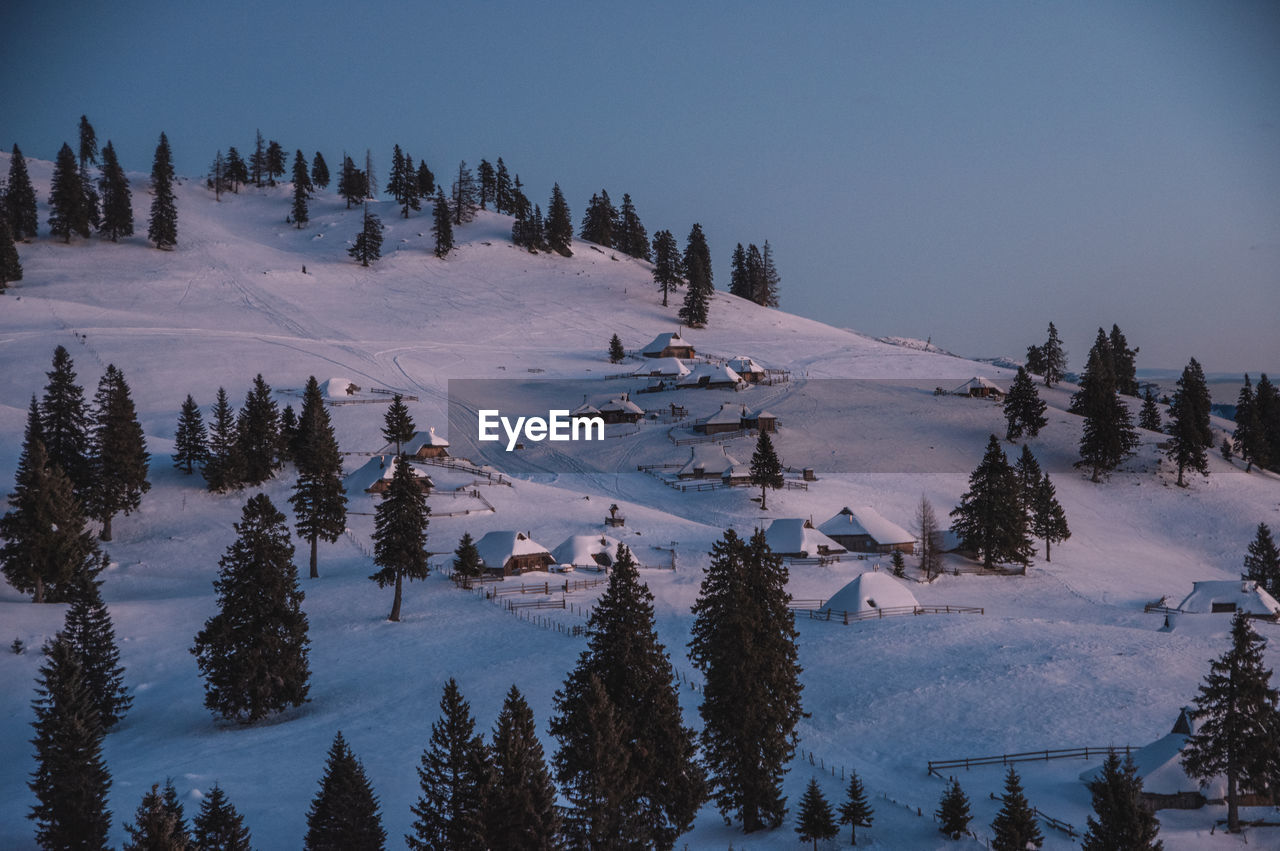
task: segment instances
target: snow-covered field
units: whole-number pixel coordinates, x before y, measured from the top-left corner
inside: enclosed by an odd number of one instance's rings
[[[417,766],[446,678],[456,676],[482,727],[489,728],[512,682],[525,693],[544,732],[555,690],[576,659],[582,640],[514,616],[436,576],[406,587],[403,623],[387,623],[391,595],[368,580],[372,497],[353,498],[349,536],[320,550],[320,580],[303,580],[311,639],[311,703],[268,724],[243,729],[217,721],[204,709],[191,638],[216,607],[211,584],[247,494],[211,495],[168,463],[179,406],[188,392],[207,409],[221,385],[237,405],[257,372],[279,391],[334,377],[418,396],[409,406],[419,426],[447,429],[449,379],[518,379],[526,396],[532,379],[558,379],[547,407],[575,407],[564,386],[601,399],[644,383],[607,377],[640,362],[611,365],[604,356],[611,333],[633,350],[677,326],[678,297],[663,309],[646,264],[578,242],[572,258],[528,254],[509,243],[510,219],[485,212],[459,232],[460,248],[444,261],[433,257],[429,209],[405,222],[392,204],[375,205],[387,226],[383,260],[365,270],[345,255],[360,216],[329,192],[312,201],[312,222],[301,231],[286,223],[288,187],[214,198],[197,181],[179,187],[179,246],[173,253],[151,250],[140,235],[119,244],[41,239],[20,249],[26,278],[0,300],[0,487],[11,488],[30,397],[42,393],[54,346],[66,345],[89,397],[107,363],[120,367],[130,383],[152,454],[151,489],[139,513],[117,519],[104,586],[136,703],[106,743],[116,843],[149,785],[171,776],[192,810],[216,780],[243,814],[259,848],[297,847],[333,731],[341,729],[373,779],[393,846],[412,822]],[[818,776],[829,799],[840,800],[844,784],[817,766],[855,767],[874,796],[875,826],[859,833],[861,844],[886,848],[966,847],[943,840],[930,819],[944,785],[925,771],[927,760],[1088,745],[1141,745],[1165,734],[1226,642],[1228,618],[1186,617],[1170,632],[1141,606],[1166,595],[1175,605],[1198,579],[1234,579],[1258,522],[1280,527],[1280,480],[1210,459],[1212,475],[1175,488],[1148,432],[1137,455],[1103,485],[1072,471],[1080,420],[1065,413],[1071,387],[1046,392],[1050,425],[1030,446],[1053,477],[1074,535],[1024,577],[952,576],[912,587],[921,604],[982,606],[986,614],[896,618],[851,625],[799,621],[806,717],[799,729],[803,751],[786,780],[793,806],[810,777]],[[711,327],[686,333],[701,354],[750,356],[766,367],[790,370],[792,382],[740,392],[689,390],[655,396],[645,407],[677,401],[704,415],[728,399],[780,415],[776,444],[784,463],[820,471],[810,489],[774,492],[762,513],[748,488],[681,493],[636,470],[636,464],[683,462],[690,452],[669,442],[667,425],[644,425],[635,436],[611,438],[589,466],[542,446],[506,464],[503,449],[452,433],[453,452],[515,472],[513,487],[478,485],[494,512],[472,497],[431,496],[433,518],[429,549],[450,552],[464,532],[519,529],[551,548],[571,534],[601,533],[607,506],[618,503],[627,525],[612,532],[634,548],[657,600],[659,629],[678,671],[693,677],[684,651],[706,552],[727,527],[745,532],[770,517],[828,518],[843,506],[868,504],[904,527],[923,493],[943,517],[959,498],[991,432],[1003,433],[1002,411],[995,403],[932,394],[976,375],[1007,380],[1008,372],[948,355],[895,345],[720,295],[711,303]],[[61,626],[64,606],[38,605],[0,584],[0,645],[22,638],[28,652],[0,655],[0,848],[32,847],[29,724],[40,645]],[[1079,760],[1021,765],[1029,801],[1082,830],[1090,807]],[[792,848],[793,824],[745,837],[707,807],[685,840],[690,848]],[[1208,832],[1219,811],[1161,812],[1166,849],[1235,848],[1242,840]],[[382,405],[331,408],[341,448],[364,453],[381,448]],[[833,566],[794,566],[790,588],[796,598],[827,598],[876,561],[847,560]],[[961,775],[983,834],[995,812],[1004,771],[994,766]],[[133,201],[141,233],[149,201],[142,176],[135,176]],[[291,479],[286,472],[264,489],[285,512]],[[48,163],[29,161],[40,199],[47,198]],[[1280,846],[1280,829],[1250,833],[1250,846]],[[684,689],[685,720],[696,725],[697,691]],[[432,471],[439,486],[467,483],[465,473]],[[566,626],[585,622],[578,608],[548,618]],[[1047,848],[1074,847],[1073,841],[1046,828]],[[753,442],[738,438],[728,450],[747,462]],[[844,397],[820,379],[856,379]],[[570,595],[580,608],[595,599],[594,589]]]

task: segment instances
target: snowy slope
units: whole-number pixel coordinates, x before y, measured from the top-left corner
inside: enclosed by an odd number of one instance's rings
[[[555,690],[577,657],[581,640],[521,620],[435,576],[406,588],[404,623],[386,623],[391,597],[368,581],[372,496],[353,501],[349,537],[321,549],[321,580],[304,580],[314,673],[310,704],[272,723],[242,730],[215,721],[204,708],[190,639],[215,606],[211,583],[246,494],[210,495],[167,463],[179,406],[188,392],[207,408],[221,385],[237,404],[258,372],[278,391],[335,376],[420,397],[410,408],[420,427],[446,428],[449,379],[514,377],[512,397],[539,399],[537,380],[555,378],[602,399],[645,382],[604,378],[622,371],[604,358],[611,333],[633,350],[677,326],[678,299],[663,309],[646,264],[578,242],[572,258],[528,254],[509,243],[510,219],[487,212],[459,231],[460,248],[445,261],[432,257],[429,209],[403,221],[392,204],[374,204],[387,226],[384,260],[365,270],[345,256],[360,217],[329,192],[312,201],[312,223],[300,230],[288,225],[289,187],[212,198],[197,182],[179,187],[179,247],[155,252],[138,236],[119,244],[41,239],[20,249],[26,276],[0,303],[0,485],[12,482],[29,398],[42,392],[53,346],[67,345],[89,396],[107,363],[119,365],[130,382],[152,453],[152,488],[138,514],[118,520],[105,587],[136,701],[130,716],[107,739],[117,843],[144,790],[171,775],[192,808],[216,779],[245,816],[260,848],[296,847],[332,733],[341,728],[375,783],[392,843],[410,827],[418,761],[446,678],[457,677],[483,728],[491,727],[506,689],[519,684],[544,731]],[[928,818],[944,786],[924,773],[927,760],[1078,745],[1143,744],[1164,734],[1225,642],[1227,623],[1201,620],[1165,633],[1141,605],[1162,596],[1178,601],[1197,579],[1233,579],[1258,521],[1280,526],[1280,481],[1211,459],[1212,476],[1178,490],[1147,432],[1140,453],[1104,485],[1072,471],[1080,420],[1065,413],[1071,387],[1046,392],[1050,425],[1030,446],[1053,476],[1074,535],[1024,577],[949,576],[911,588],[922,604],[982,605],[986,614],[889,619],[852,626],[800,621],[806,711],[800,746],[818,762],[856,768],[875,798],[876,823],[863,840],[885,848],[947,847]],[[431,496],[430,549],[448,553],[464,532],[518,529],[549,545],[575,534],[599,534],[607,506],[617,502],[628,524],[614,533],[634,548],[657,600],[660,631],[679,672],[693,674],[683,650],[706,551],[728,526],[746,532],[770,517],[828,517],[844,505],[870,505],[905,528],[923,492],[943,517],[957,502],[991,432],[1003,433],[1001,409],[991,402],[932,395],[976,375],[1007,381],[1008,372],[953,356],[886,343],[717,293],[708,329],[686,332],[701,354],[750,356],[766,367],[791,370],[792,383],[743,392],[690,390],[660,395],[705,415],[729,399],[779,414],[777,446],[785,463],[819,469],[811,489],[776,492],[762,514],[748,489],[679,493],[634,467],[685,460],[690,450],[670,444],[666,424],[614,439],[587,465],[569,454],[531,451],[512,463],[514,486],[479,486],[493,513],[472,497]],[[29,724],[39,645],[60,627],[63,606],[38,606],[0,585],[0,643],[21,637],[31,650],[0,657],[0,847],[31,848]],[[1023,775],[1031,803],[1082,828],[1090,805],[1077,762],[1026,765]],[[793,848],[792,826],[744,838],[708,808],[686,840],[691,848]],[[380,448],[381,405],[331,408],[342,449],[371,452]],[[874,561],[793,568],[793,596],[826,599]],[[1236,841],[1207,835],[1214,811],[1165,815],[1167,849],[1228,847]],[[993,815],[1003,771],[994,767],[961,776],[983,831]],[[493,463],[510,461],[499,448],[450,432],[452,452]],[[792,800],[820,769],[804,759],[787,778]],[[146,183],[134,176],[138,232],[145,233]],[[283,475],[264,489],[283,511],[291,481]],[[40,199],[47,197],[48,163],[29,161]],[[466,474],[432,473],[441,489],[467,483]],[[581,624],[580,608],[554,613],[553,623]],[[686,720],[695,723],[698,694],[684,690]],[[749,439],[727,444],[739,459],[750,458]],[[827,798],[842,796],[841,781],[826,774]],[[584,591],[569,601],[587,607],[599,591]],[[1048,848],[1072,846],[1050,831]]]

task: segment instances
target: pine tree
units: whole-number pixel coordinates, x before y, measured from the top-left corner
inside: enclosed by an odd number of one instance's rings
[[[404,456],[398,456],[390,483],[375,511],[374,560],[381,570],[368,577],[382,587],[394,585],[393,605],[387,620],[397,623],[400,619],[403,580],[425,579],[429,572],[426,545],[429,508],[409,462]]]
[[[572,240],[572,223],[569,208],[557,183],[554,183],[545,226],[545,238],[548,250],[552,250],[565,257],[572,256],[571,244]]]
[[[339,176],[337,187],[338,194],[345,199],[347,210],[351,207],[353,203],[361,203],[368,195],[368,185],[365,173],[356,168],[350,157],[344,154],[342,169]]]
[[[839,823],[851,825],[851,844],[856,846],[856,827],[870,827],[873,822],[874,811],[867,802],[862,784],[856,773],[851,769],[849,785],[846,794],[846,799],[839,810],[840,816]]]
[[[766,307],[779,307],[778,291],[780,286],[780,277],[774,262],[770,243],[766,239],[762,251],[762,270],[763,276],[762,285],[759,291],[759,304]]]
[[[742,244],[738,242],[731,256],[731,274],[729,292],[733,295],[746,299],[751,299],[752,289],[747,270],[746,252]]]
[[[378,802],[363,766],[338,731],[330,748],[319,791],[313,800],[307,816],[308,829],[304,844],[306,851],[383,851],[387,834],[382,826]]]
[[[419,163],[417,170],[417,174],[418,190],[420,197],[429,198],[436,192],[436,188],[434,175],[424,160]]]
[[[102,523],[101,541],[112,540],[112,518],[118,513],[130,514],[139,508],[142,495],[151,489],[147,479],[149,459],[144,436],[126,380],[118,369],[109,364],[100,382],[94,402],[94,422],[90,445],[90,484],[85,493],[86,510],[90,516]]]
[[[905,578],[905,558],[901,550],[895,549],[891,556],[891,568],[893,576],[897,578]]]
[[[227,171],[226,175],[231,191],[238,194],[239,187],[249,182],[249,176],[248,167],[236,147],[232,146],[228,149],[227,160]]]
[[[1161,851],[1163,845],[1157,838],[1159,824],[1154,815],[1143,806],[1141,796],[1143,783],[1131,758],[1127,755],[1123,762],[1115,751],[1110,751],[1099,776],[1088,784],[1091,793],[1094,815],[1088,817],[1088,827],[1082,842],[1083,851]]]
[[[89,170],[89,165],[98,165],[98,147],[96,133],[86,116],[81,115],[79,127],[79,177],[84,210],[89,225],[96,229],[101,223],[99,200],[94,181]]]
[[[758,436],[757,444],[750,463],[751,484],[761,486],[761,510],[767,510],[767,489],[780,489],[783,485],[783,467],[773,447],[772,441],[767,430],[761,429]]]
[[[201,470],[210,491],[220,493],[243,486],[244,476],[244,462],[237,439],[235,416],[224,389],[219,387],[211,416],[211,423],[208,446],[208,456]]]
[[[1259,523],[1254,540],[1249,544],[1244,561],[1245,571],[1241,578],[1255,581],[1258,585],[1273,596],[1280,594],[1280,554],[1269,527],[1264,523]]]
[[[255,150],[250,156],[248,164],[250,177],[256,187],[261,188],[267,171],[266,150],[265,141],[260,130],[255,130]]]
[[[292,177],[294,195],[291,216],[299,230],[309,221],[308,198],[312,190],[311,182],[306,161],[301,150],[297,150],[293,166]]]
[[[101,753],[103,731],[96,707],[83,678],[83,670],[78,654],[65,636],[59,634],[43,648],[47,661],[41,668],[33,708],[36,719],[33,723],[36,769],[28,785],[37,801],[27,816],[36,823],[36,842],[43,848],[106,849],[111,815],[107,807],[111,777]]]
[[[277,141],[271,140],[268,144],[266,152],[266,172],[269,186],[276,186],[276,177],[282,177],[286,171],[286,156],[282,147]]]
[[[3,194],[3,218],[7,219],[16,241],[28,241],[37,237],[38,223],[37,202],[22,152],[15,142],[12,148],[6,188]]]
[[[611,363],[618,363],[625,359],[626,353],[622,343],[616,332],[610,339],[608,354]]]
[[[296,457],[298,476],[290,501],[296,517],[295,531],[310,544],[309,578],[318,578],[317,556],[318,540],[335,543],[346,529],[347,501],[342,478],[342,461],[333,428],[315,377],[311,375],[306,386],[299,429],[299,451]]]
[[[1067,365],[1067,355],[1063,348],[1054,324],[1050,322],[1048,328],[1048,334],[1046,342],[1041,349],[1043,360],[1043,376],[1046,387],[1051,387],[1063,379]]]
[[[86,206],[83,186],[76,164],[76,157],[70,146],[64,143],[58,153],[53,172],[49,197],[50,215],[48,221],[52,235],[63,238],[68,244],[73,234],[88,238],[90,230],[90,216]]]
[[[1111,351],[1116,374],[1117,392],[1129,396],[1138,396],[1139,387],[1136,377],[1136,363],[1135,359],[1139,349],[1129,349],[1124,335],[1117,325],[1113,324],[1109,337]]]
[[[432,232],[435,244],[434,253],[438,258],[444,259],[454,247],[454,240],[452,220],[448,202],[444,195],[443,188],[438,186],[433,206],[433,221]]]
[[[513,685],[507,695],[495,726],[490,749],[492,756],[492,787],[487,797],[485,822],[488,845],[493,848],[518,848],[527,851],[546,851],[558,847],[559,819],[555,806],[556,793],[535,728],[533,714],[519,690]]]
[[[42,436],[50,463],[59,466],[71,480],[79,494],[89,483],[91,472],[89,460],[89,436],[90,422],[82,388],[76,382],[73,362],[65,348],[60,345],[55,348],[51,370],[46,373],[48,380],[40,406]]]
[[[244,826],[243,819],[219,785],[215,783],[208,795],[202,799],[199,812],[193,820],[192,838],[194,847],[198,851],[251,851],[252,838],[249,829]]]
[[[271,395],[271,388],[266,383],[262,375],[258,373],[237,417],[236,424],[236,439],[241,467],[243,484],[253,487],[272,478],[280,465],[278,458],[279,434],[279,418],[278,407]]]
[[[1029,847],[1039,848],[1043,843],[1043,837],[1036,822],[1035,816],[1023,793],[1019,777],[1011,766],[1006,776],[1004,793],[1001,798],[1002,806],[991,826],[994,836],[991,843],[992,851],[1024,851]]]
[[[683,272],[688,285],[685,301],[680,312],[681,319],[692,327],[702,327],[706,325],[708,308],[711,294],[714,290],[710,251],[700,225],[696,222],[692,227],[687,239],[682,261]]]
[[[1210,426],[1210,398],[1204,373],[1196,359],[1192,357],[1177,383],[1177,387],[1170,405],[1170,445],[1166,454],[1178,467],[1177,486],[1184,487],[1184,470],[1189,468],[1208,476],[1207,450],[1212,447],[1212,432]]]
[[[124,826],[130,838],[124,847],[125,851],[185,851],[189,846],[189,839],[179,811],[175,812],[161,791],[158,784],[153,784],[149,792],[144,795],[135,815],[134,824]]]
[[[1028,445],[1024,444],[1018,460],[1014,466],[1014,474],[1017,481],[1018,497],[1029,517],[1033,514],[1035,496],[1043,475],[1042,469]]]
[[[563,829],[569,846],[579,848],[625,848],[643,847],[637,836],[643,835],[643,828],[636,824],[628,803],[635,791],[634,778],[630,771],[630,756],[625,744],[625,731],[599,677],[589,677],[580,715],[568,728],[563,752],[584,756],[587,770],[562,772],[564,762],[558,753],[553,763],[564,795],[572,804]]]
[[[326,190],[330,182],[330,173],[326,162],[321,152],[316,151],[311,164],[310,179],[313,187]]]
[[[1258,462],[1258,456],[1264,437],[1259,419],[1252,385],[1248,374],[1245,374],[1243,385],[1237,398],[1235,417],[1236,427],[1233,432],[1232,438],[1240,456],[1246,463],[1246,472],[1250,472],[1255,463],[1265,467],[1265,454],[1263,450],[1264,461]]]
[[[457,175],[452,188],[450,208],[453,216],[453,224],[457,226],[471,222],[474,218],[478,203],[478,192],[473,174],[464,161],[460,161]]]
[[[838,835],[838,827],[831,809],[816,780],[811,778],[801,800],[795,831],[802,841],[812,841],[814,850],[816,851],[818,841],[833,839]]]
[[[535,204],[530,220],[531,232],[529,238],[529,245],[533,251],[552,251],[547,233],[546,226],[547,222],[542,215],[540,206]]]
[[[557,776],[565,788],[576,788],[595,768],[589,749],[578,748],[581,719],[585,717],[591,677],[598,678],[614,708],[635,789],[626,801],[637,831],[630,839],[660,849],[671,849],[678,837],[689,829],[707,794],[704,771],[697,761],[693,731],[683,725],[674,675],[665,648],[659,643],[654,625],[653,596],[639,580],[638,570],[629,550],[620,544],[606,590],[589,617],[586,629],[587,647],[555,697],[555,711],[548,728],[561,744],[556,754]]]
[[[1044,413],[1046,408],[1045,402],[1040,399],[1035,385],[1026,369],[1019,367],[1014,381],[1004,403],[1004,411],[1007,422],[1006,439],[1012,442],[1022,437],[1024,432],[1028,438],[1036,438],[1039,432],[1047,423]]]
[[[991,569],[996,563],[1018,563],[1026,566],[1034,552],[1027,529],[1027,518],[1020,496],[1020,488],[995,435],[990,436],[984,457],[969,479],[969,490],[962,496],[960,505],[950,513],[955,519],[952,528],[960,537],[965,548],[978,553],[982,559],[984,568]]]
[[[415,851],[434,851],[439,848],[454,851],[482,851],[486,848],[483,816],[491,780],[488,750],[481,736],[477,734],[469,703],[463,698],[455,680],[451,677],[445,685],[440,704],[440,718],[432,725],[430,743],[421,756],[418,772],[421,794],[411,809],[417,820],[413,823],[413,833],[405,836],[407,845]]]
[[[121,665],[112,620],[100,594],[100,581],[83,572],[72,584],[70,595],[71,604],[66,615],[63,634],[75,650],[82,665],[82,679],[95,705],[104,732],[109,730],[125,716],[133,700],[123,682],[124,669]]]
[[[1239,832],[1239,798],[1244,790],[1267,790],[1280,771],[1280,755],[1275,744],[1280,732],[1280,692],[1271,686],[1271,672],[1264,663],[1265,640],[1253,630],[1246,613],[1238,613],[1234,619],[1231,632],[1232,647],[1221,657],[1213,661],[1194,701],[1196,708],[1190,716],[1200,724],[1182,752],[1182,766],[1190,777],[1202,780],[1225,774],[1227,781],[1228,831]]]
[[[280,415],[277,451],[277,458],[281,464],[291,463],[295,461],[301,449],[298,415],[294,411],[292,404],[286,404]]]
[[[958,781],[953,778],[949,787],[942,797],[938,809],[935,814],[939,823],[939,831],[953,839],[958,839],[964,834],[968,832],[968,826],[972,818],[969,801]]]
[[[477,549],[471,535],[468,531],[463,535],[455,552],[455,557],[452,563],[453,572],[456,577],[473,578],[480,576],[483,571],[483,566]]]
[[[663,307],[668,306],[668,293],[675,290],[681,284],[682,268],[682,260],[676,240],[669,230],[662,230],[655,234],[653,244],[653,279],[663,293]]]
[[[402,444],[412,440],[417,431],[416,425],[401,394],[396,393],[384,416],[384,424],[381,432],[383,437],[390,443],[394,443],[396,455],[400,455]]]
[[[401,213],[404,218],[408,218],[410,210],[420,210],[417,175],[412,170],[411,162],[403,153],[398,143],[394,147],[391,172],[386,186],[387,190],[402,207]]]
[[[705,725],[701,736],[704,756],[712,779],[712,793],[723,816],[735,813],[747,833],[780,825],[786,810],[780,784],[797,742],[795,727],[802,715],[795,629],[786,588],[788,573],[781,557],[771,552],[760,529],[747,543],[730,530],[712,546],[712,559],[693,609],[695,619],[690,646],[691,661],[706,675],[700,711]]]
[[[181,408],[174,441],[176,452],[172,456],[174,466],[191,476],[197,466],[203,468],[209,459],[208,436],[199,407],[195,402],[192,396],[188,394]]]
[[[153,198],[149,220],[148,239],[158,248],[167,250],[176,245],[177,233],[177,213],[173,188],[174,173],[170,148],[165,134],[161,133],[160,139],[156,149],[151,176]]]
[[[486,160],[482,158],[477,169],[477,175],[479,183],[478,190],[478,197],[480,209],[487,209],[486,204],[495,202],[496,177],[493,165]]]
[[[682,322],[692,328],[701,328],[706,326],[708,320],[709,300],[709,292],[704,288],[694,286],[691,281],[678,314]]]
[[[1044,351],[1042,347],[1034,344],[1028,347],[1025,360],[1025,368],[1027,372],[1036,375],[1043,375],[1045,370],[1045,362]]]
[[[366,206],[362,219],[362,230],[356,237],[352,246],[348,250],[348,254],[366,267],[373,261],[380,259],[383,236],[382,232],[383,228],[381,221],[377,215],[368,211]]]
[[[1077,465],[1090,467],[1092,471],[1091,481],[1098,482],[1102,473],[1111,471],[1132,453],[1138,442],[1127,406],[1118,398],[1109,340],[1100,327],[1096,342],[1090,352],[1085,370],[1079,381],[1079,389],[1072,399],[1071,412],[1081,414],[1085,419],[1080,444],[1081,459]]]
[[[119,237],[133,235],[134,227],[130,187],[128,179],[119,162],[112,143],[108,141],[102,152],[103,165],[99,186],[101,197],[101,221],[98,229],[99,234],[116,242]]]
[[[1149,385],[1143,395],[1143,402],[1139,416],[1139,427],[1148,430],[1156,432],[1163,432],[1163,426],[1161,416],[1153,390]]]
[[[620,232],[617,244],[622,251],[635,259],[649,260],[651,247],[646,230],[639,217],[629,194],[624,193],[619,213]]]
[[[919,567],[928,582],[942,572],[943,543],[938,521],[932,504],[923,493],[917,507],[915,517],[915,531],[920,542]]]
[[[494,187],[494,207],[497,212],[507,214],[513,211],[513,196],[511,178],[502,157],[497,157]]]
[[[1255,387],[1254,409],[1258,425],[1254,463],[1258,465],[1274,471],[1280,471],[1280,393],[1264,372]]]
[[[0,214],[0,294],[5,291],[9,283],[21,280],[23,276],[23,270],[13,236],[8,221]]]
[[[610,200],[607,191],[603,190],[600,195],[593,194],[585,212],[581,226],[580,235],[583,240],[592,242],[604,248],[613,247],[615,243],[614,228],[617,213]]]
[[[294,552],[285,519],[264,493],[250,498],[235,529],[238,537],[219,561],[219,578],[213,583],[218,596],[219,613],[207,620],[192,648],[205,683],[205,706],[227,719],[247,724],[306,701],[309,685],[307,618],[300,605],[303,599],[293,561]]]
[[[1036,487],[1031,507],[1031,533],[1045,542],[1045,562],[1051,562],[1051,545],[1064,541],[1071,536],[1063,508],[1056,498],[1056,490],[1046,472]]]

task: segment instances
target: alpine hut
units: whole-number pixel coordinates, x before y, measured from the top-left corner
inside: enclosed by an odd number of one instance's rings
[[[846,553],[848,551],[838,543],[815,529],[810,521],[800,518],[780,518],[773,521],[765,532],[766,541],[773,553],[788,558],[818,558]]]
[[[532,540],[524,533],[512,531],[492,531],[487,533],[475,543],[484,571],[490,575],[511,576],[531,571],[546,571],[554,562],[554,558],[546,548]]]
[[[852,552],[887,553],[898,551],[908,554],[914,553],[914,536],[901,527],[887,520],[870,506],[863,506],[856,509],[845,507],[818,527],[820,531],[838,542]]]
[[[641,350],[641,354],[648,358],[693,358],[695,353],[693,346],[683,339],[678,330],[676,332],[664,333],[658,335]]]

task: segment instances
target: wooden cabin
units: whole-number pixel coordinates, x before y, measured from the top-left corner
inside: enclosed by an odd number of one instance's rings
[[[640,351],[643,356],[649,358],[664,358],[668,357],[683,358],[692,358],[696,354],[693,346],[683,339],[678,331],[660,334]]]
[[[605,424],[635,423],[644,417],[644,410],[625,395],[608,402],[600,406],[598,414],[603,420]]]
[[[547,571],[554,562],[554,558],[546,548],[531,540],[527,534],[513,531],[491,531],[475,542],[485,574],[507,577],[531,571]]]
[[[818,527],[820,531],[852,552],[888,554],[897,551],[907,554],[914,554],[914,536],[903,528],[885,519],[873,508],[863,505],[856,510],[846,507]]]

